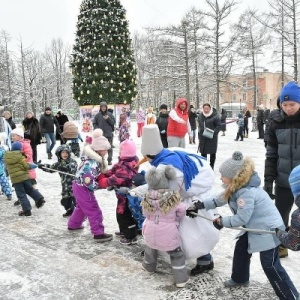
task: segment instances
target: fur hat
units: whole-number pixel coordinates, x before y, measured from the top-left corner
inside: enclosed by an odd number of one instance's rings
[[[17,142],[13,142],[11,148],[12,151],[21,151],[22,149],[22,144],[21,143],[16,141]]]
[[[14,129],[11,131],[11,134],[14,134],[19,136],[23,138],[24,138],[24,130],[22,128],[18,128],[18,127]]]
[[[299,165],[293,169],[289,176],[289,182],[291,189],[292,192],[294,197],[295,197],[300,194],[300,165]]]
[[[219,171],[223,177],[226,177],[231,179],[242,169],[244,162],[243,158],[243,154],[239,151],[235,151],[232,155],[232,157],[223,162],[219,169]]]
[[[300,103],[300,86],[294,82],[292,81],[288,83],[282,88],[282,89],[280,93],[280,103],[284,102],[285,101],[293,101],[299,103]]]
[[[51,111],[51,108],[50,107],[46,107],[45,110],[46,111]]]
[[[68,139],[76,139],[78,136],[78,129],[76,125],[72,122],[71,121],[67,121],[63,126],[63,130],[62,134],[61,134],[63,138]]]
[[[150,155],[156,155],[162,151],[163,150],[163,146],[161,140],[159,130],[157,125],[155,124],[148,124],[150,125],[145,125],[142,130],[142,135],[141,152],[143,156]]]
[[[111,147],[109,142],[106,137],[103,136],[103,132],[102,130],[98,128],[99,129],[95,129],[92,134],[92,140],[91,147],[94,151],[105,150],[109,150]]]
[[[120,143],[119,150],[120,156],[121,158],[132,157],[136,156],[136,146],[133,140],[131,140],[127,139]]]
[[[145,177],[145,172],[144,170],[139,173],[133,176],[132,180],[132,184],[137,187],[142,185],[146,184]]]
[[[161,168],[152,167],[146,172],[145,179],[150,189],[156,190],[163,189],[169,189],[169,182],[170,180],[174,180],[176,177],[176,173],[175,168],[171,165],[167,165],[166,167]]]

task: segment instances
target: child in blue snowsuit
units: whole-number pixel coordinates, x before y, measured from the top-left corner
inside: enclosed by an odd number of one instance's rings
[[[144,198],[137,196],[132,196],[129,194],[127,194],[128,206],[137,224],[137,229],[140,234],[142,230],[142,225],[145,219],[144,215],[143,215],[141,206],[141,202]],[[146,184],[145,177],[145,171],[141,171],[141,172],[135,175],[132,180],[132,188],[138,187],[138,186]]]
[[[6,134],[4,133],[0,133],[1,137],[0,135],[0,183],[2,192],[4,193],[7,198],[7,200],[11,200],[12,198],[12,189],[10,184],[9,179],[6,175],[6,172],[4,160],[4,155],[7,150],[9,150],[7,146],[5,144]]]

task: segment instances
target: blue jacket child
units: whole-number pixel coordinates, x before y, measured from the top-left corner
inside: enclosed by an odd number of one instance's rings
[[[244,158],[241,152],[237,151],[233,153],[232,157],[223,162],[220,167],[221,179],[225,187],[225,191],[215,198],[197,202],[186,211],[188,215],[191,210],[197,213],[197,209],[211,209],[228,204],[233,216],[220,216],[213,221],[216,228],[220,230],[224,227],[240,227],[263,230],[260,233],[243,231],[238,235],[234,253],[231,278],[224,282],[225,287],[230,287],[245,286],[249,284],[251,256],[255,252],[259,252],[262,268],[279,299],[298,299],[299,294],[285,270],[282,266],[279,259],[278,250],[280,242],[275,233],[274,234],[262,232],[265,230],[269,231],[277,228],[281,229],[285,228],[283,221],[279,212],[270,197],[260,186],[261,181],[254,169],[254,162],[249,158]]]

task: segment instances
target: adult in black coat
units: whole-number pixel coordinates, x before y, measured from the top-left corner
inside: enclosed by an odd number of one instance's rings
[[[57,121],[59,125],[59,130],[56,131],[56,140],[60,140],[61,144],[65,143],[64,142],[59,132],[63,132],[63,127],[65,123],[69,121],[68,117],[60,111],[58,111],[55,117],[56,117]]]
[[[24,138],[30,140],[30,144],[33,152],[33,160],[36,164],[37,160],[37,145],[41,143],[41,139],[42,137],[39,122],[35,117],[33,113],[34,112],[29,111],[27,112],[26,112],[24,120],[23,119],[22,124],[24,128]]]
[[[195,109],[193,105],[190,105],[190,107],[188,111],[189,121],[191,128],[192,133],[192,137],[190,137],[190,144],[195,144],[196,133],[197,125],[197,120],[198,116]]]
[[[249,128],[248,123],[249,125],[249,120],[247,119],[251,118],[251,114],[248,108],[246,106],[243,110],[244,124],[244,128],[243,133],[245,138],[248,138],[249,134]]]
[[[51,112],[52,112],[50,107],[46,107],[45,110],[44,114],[42,114],[39,121],[42,134],[44,134],[44,135],[46,139],[46,150],[48,155],[48,159],[51,159],[53,155],[51,151],[52,151],[56,143],[54,127],[56,127],[56,131],[58,131],[60,135],[61,132],[57,119],[53,116]]]
[[[223,136],[225,136],[226,126],[227,112],[226,110],[222,108],[221,113],[221,126],[220,130],[223,132],[222,135]]]
[[[160,135],[161,140],[164,148],[168,148],[167,134],[168,120],[169,116],[167,110],[167,105],[163,104],[162,104],[159,109],[160,109],[159,115],[156,120],[156,124],[157,124],[159,129]]]
[[[259,133],[258,139],[264,139],[264,109],[263,105],[259,105],[257,108],[257,119],[256,117],[257,123],[258,134]]]
[[[203,157],[207,157],[208,153],[210,156],[210,164],[213,170],[215,164],[218,142],[218,136],[221,126],[221,121],[218,112],[208,103],[203,104],[203,112],[198,116],[199,129],[198,133],[199,141],[198,151],[200,152]],[[211,139],[204,136],[203,137],[203,133],[206,127],[214,131],[213,138]]]

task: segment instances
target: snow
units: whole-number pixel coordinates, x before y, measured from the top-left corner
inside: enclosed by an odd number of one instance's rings
[[[160,256],[156,274],[150,275],[141,268],[143,241],[140,236],[138,245],[130,246],[121,246],[115,236],[113,241],[101,244],[95,243],[89,229],[89,224],[85,222],[85,228],[81,231],[68,232],[66,224],[67,220],[62,217],[64,210],[60,203],[60,193],[61,189],[59,176],[54,173],[47,173],[37,168],[38,188],[45,198],[46,204],[40,209],[33,207],[31,217],[19,217],[17,213],[21,207],[14,207],[15,195],[12,201],[7,201],[2,194],[0,201],[0,229],[1,233],[0,254],[0,299],[90,299],[112,300],[124,299],[128,300],[196,299],[277,299],[261,268],[258,254],[253,255],[251,267],[251,286],[229,290],[223,287],[223,281],[230,278],[233,252],[237,230],[222,229],[219,242],[212,252],[216,268],[208,273],[191,278],[185,289],[177,289],[173,284],[169,259],[165,256]],[[218,169],[221,163],[230,156],[235,149],[254,159],[258,173],[263,177],[265,150],[263,141],[257,139],[258,132],[250,132],[250,137],[242,142],[235,142],[236,124],[232,123],[227,126],[226,136],[220,136],[215,169],[215,191],[222,189]],[[106,233],[113,233],[118,230],[115,214],[116,200],[114,192],[103,190],[95,192],[103,213]],[[297,271],[300,263],[300,254],[289,250],[289,256],[281,261],[295,285],[300,291],[300,278]],[[38,158],[47,163],[53,163],[57,159],[47,160],[44,143],[38,146]],[[131,124],[131,134],[140,150],[141,139],[136,138],[136,123]],[[114,162],[118,161],[118,144],[117,135],[114,142]],[[221,215],[230,215],[227,205],[218,210]],[[189,145],[187,140],[187,149],[196,152],[198,145]],[[189,269],[195,265],[195,259],[187,262]]]

